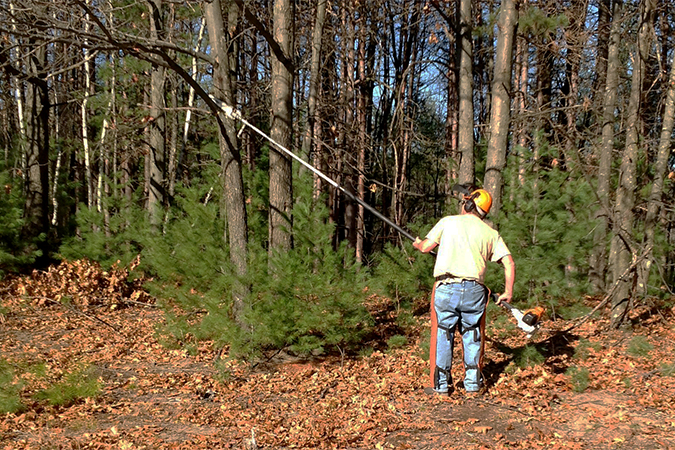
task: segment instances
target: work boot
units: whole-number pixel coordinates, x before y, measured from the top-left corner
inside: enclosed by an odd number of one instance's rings
[[[437,395],[444,396],[448,396],[450,391],[446,390],[436,390],[435,388],[431,387],[425,387],[423,391],[425,395],[433,396]]]

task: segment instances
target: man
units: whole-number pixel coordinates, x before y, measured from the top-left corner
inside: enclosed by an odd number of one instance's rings
[[[478,395],[483,384],[481,372],[484,343],[485,312],[488,302],[489,290],[483,285],[487,261],[499,262],[504,266],[505,292],[498,297],[497,303],[511,300],[515,278],[515,264],[509,250],[497,231],[483,221],[492,206],[492,199],[489,193],[482,189],[474,189],[463,197],[460,214],[442,218],[432,229],[423,241],[416,237],[413,247],[426,254],[439,246],[434,270],[435,282],[431,303],[432,332],[430,354],[432,387],[424,388],[427,394],[450,394],[453,388],[451,373],[454,333],[456,328],[462,336],[465,372],[464,386],[468,396]]]

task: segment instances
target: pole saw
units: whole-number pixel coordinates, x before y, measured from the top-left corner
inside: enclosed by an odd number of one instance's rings
[[[273,144],[278,149],[298,162],[321,178],[323,180],[363,207],[405,237],[414,242],[415,237],[386,217],[352,193],[345,189],[336,182],[273,139],[261,130],[243,118],[240,112],[217,98],[210,96],[213,101],[220,109],[225,116],[231,119],[240,121]]]
[[[218,99],[209,95],[211,99],[225,116],[233,120],[239,120],[243,125],[247,126],[266,139],[278,149],[298,162],[346,196],[360,205],[408,239],[414,242],[415,238],[411,234],[366,203],[361,199],[341,186],[336,182],[307,162],[273,139],[268,135],[245,119],[238,110]],[[524,313],[506,302],[501,302],[501,305],[510,311],[514,318],[516,318],[519,327],[526,333],[528,338],[534,335],[539,327],[538,322],[544,311],[541,307],[529,310]],[[456,183],[452,188],[452,190],[466,196],[471,194],[470,190],[466,187]]]

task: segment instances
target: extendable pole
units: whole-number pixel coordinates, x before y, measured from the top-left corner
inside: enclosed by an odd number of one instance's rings
[[[405,237],[414,242],[416,238],[386,217],[378,211],[350,192],[345,189],[336,182],[280,144],[242,117],[241,113],[237,110],[214,97],[210,98],[218,105],[223,113],[231,119],[238,120],[265,138],[280,150],[294,159],[325,181],[351,199],[369,211],[378,218],[397,231]]]

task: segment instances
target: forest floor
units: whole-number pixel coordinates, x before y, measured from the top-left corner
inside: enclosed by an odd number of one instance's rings
[[[372,353],[360,356],[335,356],[309,360],[278,356],[254,365],[225,358],[206,343],[191,348],[170,347],[156,331],[164,316],[159,309],[139,304],[142,299],[137,291],[121,301],[84,301],[85,295],[64,303],[54,289],[68,290],[110,275],[89,276],[76,267],[68,288],[56,274],[13,280],[0,286],[0,383],[1,400],[10,396],[13,385],[23,405],[21,411],[0,415],[0,449],[280,449],[301,448],[374,449],[561,449],[675,449],[675,311],[641,305],[632,312],[630,330],[610,331],[601,315],[564,334],[568,322],[548,320],[531,342],[511,326],[501,329],[491,328],[486,353],[487,391],[479,398],[466,399],[460,386],[450,397],[426,396],[422,390],[429,375],[421,342],[430,317],[421,313],[416,324],[405,328],[409,344],[390,350],[374,341]],[[73,373],[91,373],[101,387],[97,395],[55,405],[35,394],[53,386],[77,385]],[[402,332],[395,320],[396,309],[390,300],[373,297],[371,309],[378,321],[380,344],[393,334]],[[454,379],[462,380],[462,368],[455,364]],[[531,365],[515,365],[529,354]]]

